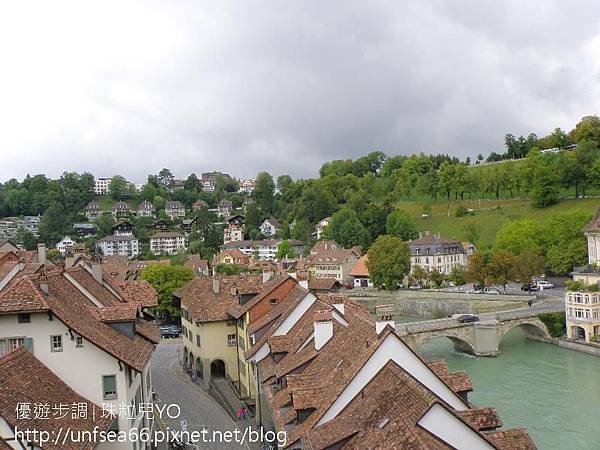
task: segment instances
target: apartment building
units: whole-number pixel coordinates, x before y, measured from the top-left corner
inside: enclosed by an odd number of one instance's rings
[[[109,193],[110,187],[111,178],[97,178],[96,180],[95,178],[94,193],[97,195],[106,195]]]
[[[272,260],[276,259],[277,251],[279,245],[284,239],[267,239],[265,240],[250,240],[234,241],[224,244],[221,248],[225,250],[238,250],[249,256],[259,260]],[[302,241],[289,239],[288,241],[296,254],[302,254],[304,251],[304,244]]]
[[[187,249],[187,241],[185,236],[181,233],[169,231],[165,231],[163,232],[159,232],[150,237],[150,251],[156,255],[172,255]]]

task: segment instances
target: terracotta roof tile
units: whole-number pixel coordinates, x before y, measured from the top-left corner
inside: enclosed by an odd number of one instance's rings
[[[96,427],[102,431],[109,429],[112,418],[102,418],[101,408],[76,393],[31,353],[24,348],[20,348],[0,357],[0,414],[13,428],[32,429],[56,433],[61,429],[65,430],[69,428],[73,431],[91,431]],[[32,415],[30,419],[17,419],[15,411],[18,403],[33,403],[47,404],[51,407],[63,404],[69,405],[83,403],[88,405],[88,418],[72,419],[70,413],[63,418],[51,415],[49,419],[36,418]],[[59,449],[74,449],[81,450],[94,448],[96,443],[74,443],[67,440],[66,444],[55,445],[51,442],[44,444],[43,448],[48,450]]]
[[[458,414],[474,428],[481,431],[490,430],[494,430],[502,426],[502,422],[495,409],[487,407],[489,408],[476,408],[458,412]]]
[[[366,264],[368,260],[368,253],[359,258],[358,260],[352,268],[349,273],[350,276],[359,277],[369,277],[369,271]]]

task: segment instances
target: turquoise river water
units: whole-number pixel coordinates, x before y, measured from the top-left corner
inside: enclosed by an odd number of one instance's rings
[[[600,450],[600,357],[585,354],[560,348],[556,346],[526,339],[521,329],[515,329],[506,335],[501,343],[501,355],[491,358],[475,357],[455,351],[450,341],[444,338],[434,339],[418,350],[426,359],[446,359],[451,370],[466,370],[474,384],[474,391],[468,396],[472,403],[479,406],[490,406],[496,408],[506,427],[526,427],[540,450]]]

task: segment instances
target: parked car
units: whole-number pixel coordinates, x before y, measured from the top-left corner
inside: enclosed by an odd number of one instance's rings
[[[483,292],[485,294],[494,295],[498,295],[501,293],[498,289],[491,287],[486,287]]]
[[[182,330],[181,326],[177,325],[166,325],[160,327],[161,333],[161,337],[170,338],[177,338],[181,334]]]
[[[414,284],[409,287],[409,290],[420,290],[423,288],[418,284]]]
[[[522,291],[535,292],[539,291],[539,287],[535,284],[531,283],[532,284],[524,284],[520,287]]]
[[[470,288],[472,289],[468,289],[466,292],[470,294],[482,294],[483,292],[483,290],[476,288]]]
[[[477,315],[471,314],[459,314],[459,315],[452,316],[460,323],[470,323],[477,322],[479,321],[479,317]]]
[[[551,283],[545,280],[541,280],[536,283],[536,284],[538,288],[549,289],[555,288],[553,287],[555,286]]]

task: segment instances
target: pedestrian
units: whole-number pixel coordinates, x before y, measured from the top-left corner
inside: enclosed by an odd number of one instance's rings
[[[532,305],[532,301],[530,298],[528,301],[528,305],[531,309]]]
[[[243,414],[243,406],[240,406],[237,411],[237,418],[238,420],[242,420]]]
[[[479,315],[479,311],[477,307],[475,310],[475,315]]]
[[[242,406],[242,417],[245,421],[247,418],[248,412],[245,406]]]

